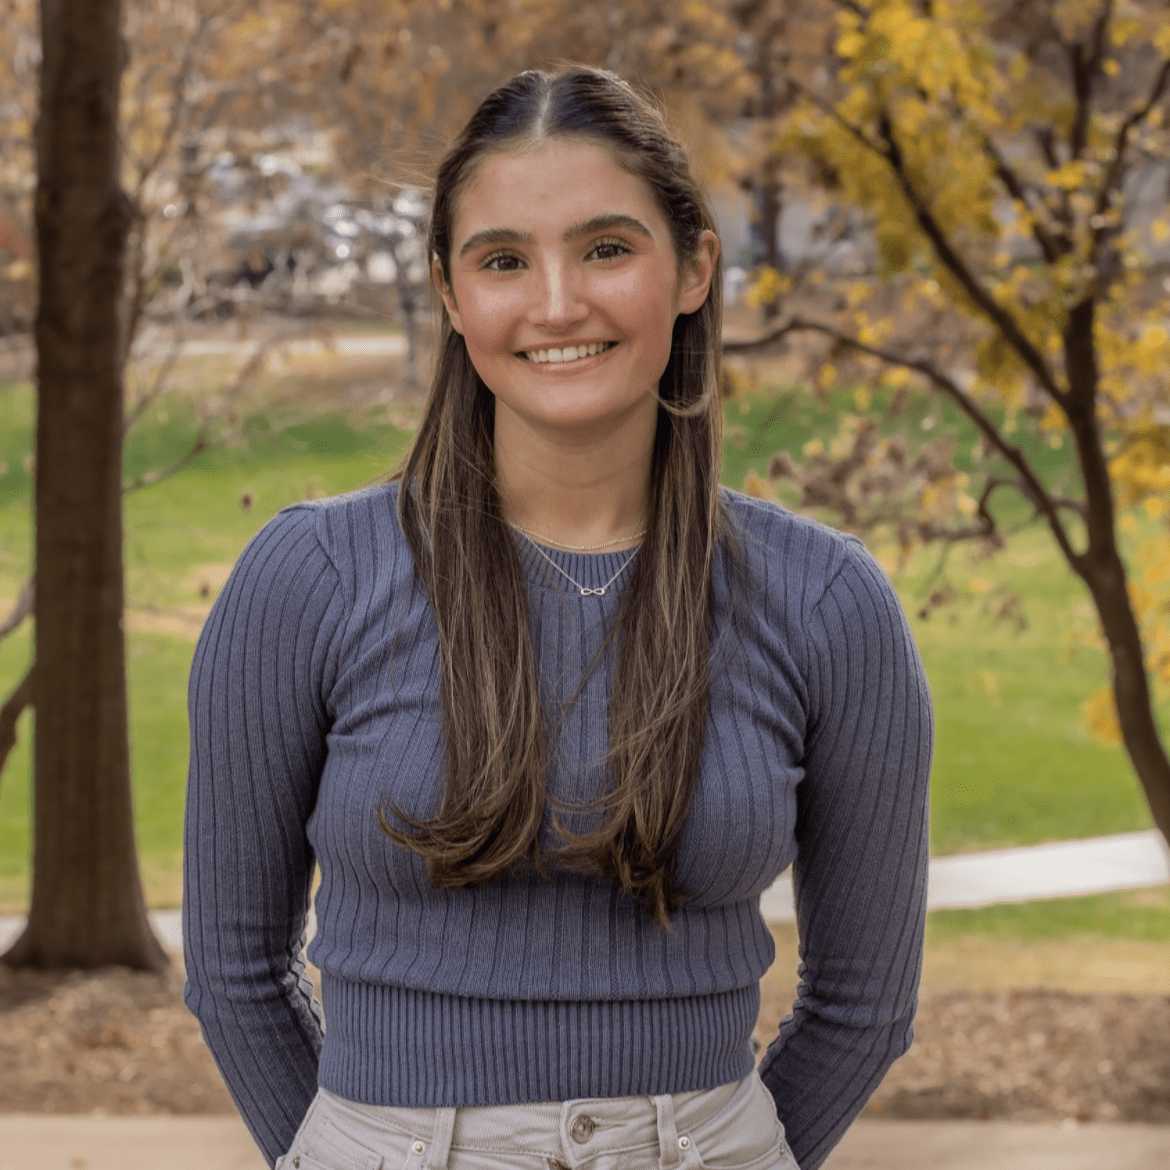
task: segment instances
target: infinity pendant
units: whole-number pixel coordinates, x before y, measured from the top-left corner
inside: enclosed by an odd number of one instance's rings
[[[580,591],[578,595],[588,597],[601,597],[606,595],[608,589],[628,567],[638,552],[636,547],[609,580],[599,587],[588,587],[582,586],[563,569],[521,529],[518,530],[526,536],[533,549],[559,574]]]

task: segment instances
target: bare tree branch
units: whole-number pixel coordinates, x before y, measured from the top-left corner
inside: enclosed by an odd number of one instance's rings
[[[180,471],[205,450],[214,445],[212,434],[213,425],[221,415],[222,411],[207,420],[200,426],[190,447],[181,455],[169,464],[144,473],[132,481],[123,485],[123,495],[160,483]],[[231,403],[240,395],[254,374],[258,372],[269,352],[300,334],[303,330],[299,328],[285,330],[259,343],[241,368],[232,386],[224,396],[226,402]]]
[[[1085,502],[1077,499],[1049,494],[1048,498],[1052,505],[1058,509],[1072,511],[1084,520],[1088,520],[1089,510]]]
[[[1024,205],[1033,216],[1032,233],[1046,261],[1052,263],[1071,250],[1071,243],[1066,236],[1056,239],[1041,220],[1038,211],[1033,202],[1032,194],[1014,169],[1010,165],[990,136],[985,134],[983,140],[985,151],[994,164],[997,176],[1012,197]],[[1045,215],[1049,209],[1041,198],[1041,207]]]
[[[0,773],[2,773],[9,755],[17,740],[16,729],[19,718],[25,709],[34,704],[33,694],[35,675],[35,663],[30,667],[21,681],[0,708]]]
[[[127,494],[145,487],[152,486],[172,476],[186,466],[209,446],[207,439],[201,434],[188,450],[168,465],[144,473],[129,483],[123,485],[122,492]]]
[[[1042,126],[1034,129],[1034,135],[1044,161],[1050,170],[1058,170],[1061,165],[1055,134],[1051,126]],[[1060,188],[1058,195],[1059,203],[1054,212],[1067,232],[1071,231],[1073,224],[1073,216],[1069,193],[1066,189]]]
[[[132,246],[133,262],[129,266],[128,281],[130,291],[123,316],[122,357],[123,367],[127,363],[134,339],[137,334],[146,300],[145,250],[146,216],[138,199],[131,199],[132,226],[128,242]]]
[[[131,238],[133,245],[133,261],[129,266],[128,283],[130,289],[124,321],[123,364],[127,360],[147,298],[148,277],[145,256],[145,236],[148,226],[144,203],[147,185],[172,147],[190,109],[189,88],[199,53],[207,36],[222,16],[227,6],[219,3],[210,6],[201,14],[194,31],[183,39],[183,52],[177,68],[170,74],[171,99],[166,123],[150,156],[136,160],[137,178],[129,197],[134,211]],[[149,73],[142,78],[142,90],[148,89]],[[145,106],[148,99],[141,93],[138,101]]]
[[[1061,164],[1056,148],[1055,136],[1050,126],[1043,126],[1035,129],[1034,134],[1042,155],[1050,170],[1057,170]]]
[[[1170,82],[1170,58],[1163,61],[1145,102],[1130,113],[1118,129],[1115,137],[1111,160],[1098,192],[1095,204],[1095,213],[1100,214],[1108,209],[1111,197],[1124,171],[1124,161],[1131,133],[1144,122],[1165,93]]]
[[[924,376],[958,406],[984,435],[990,445],[1003,456],[1018,473],[1037,509],[1043,516],[1070,565],[1079,571],[1082,556],[1075,549],[1049,493],[1022,451],[1008,442],[992,420],[957,382],[928,361],[913,358],[876,346],[866,344],[827,323],[794,317],[755,339],[723,342],[724,352],[746,352],[773,343],[792,333],[804,331],[817,333],[831,338],[838,344],[891,365],[916,371]]]
[[[0,639],[6,637],[19,627],[25,619],[33,614],[35,603],[35,574],[27,580],[13,608],[8,615],[0,624]]]
[[[1012,314],[985,289],[958,253],[909,174],[904,154],[896,138],[893,123],[888,113],[883,111],[879,121],[879,132],[886,148],[881,151],[893,171],[914,212],[920,227],[930,242],[938,259],[957,281],[977,308],[988,318],[1053,399],[1063,406],[1066,395],[1056,382],[1054,376],[1042,354],[1024,333]]]
[[[140,396],[130,411],[126,414],[123,425],[123,438],[127,435],[145,413],[165,392],[168,379],[178,360],[181,352],[182,340],[181,335],[168,352],[164,361],[157,370],[150,389]]]
[[[955,528],[923,522],[919,527],[919,535],[923,542],[943,542],[948,546],[971,540],[984,540],[997,537],[997,529],[984,523]]]
[[[885,152],[881,145],[870,138],[864,129],[851,122],[842,115],[832,103],[815,92],[794,75],[785,70],[777,70],[793,89],[812,103],[825,114],[831,118],[843,129],[867,148],[878,155],[884,156]]]
[[[871,10],[859,2],[859,0],[833,0],[833,3],[838,7],[859,16],[863,18],[868,18],[871,14]]]
[[[1113,0],[1104,0],[1102,8],[1093,24],[1088,45],[1078,42],[1068,46],[1074,96],[1074,114],[1069,133],[1070,158],[1075,161],[1081,157],[1087,144],[1092,105],[1094,84],[1100,73],[1105,54],[1109,25],[1112,18]]]
[[[994,521],[987,511],[987,504],[993,492],[1002,487],[1013,487],[1027,503],[1032,505],[1036,517],[1044,517],[1044,508],[1035,498],[1034,494],[1023,480],[1017,478],[989,477],[986,482],[978,504],[977,513],[994,525]],[[1083,518],[1087,518],[1088,510],[1084,502],[1066,497],[1046,493],[1046,500],[1057,510],[1070,510]]]
[[[172,76],[172,100],[167,123],[159,137],[154,153],[148,160],[140,163],[133,195],[134,202],[138,204],[143,196],[146,185],[170,149],[188,108],[188,87],[195,65],[197,55],[204,39],[214,26],[224,6],[202,15],[194,32],[184,40],[182,58]]]
[[[977,514],[992,531],[997,527],[995,519],[989,511],[990,500],[995,491],[1003,487],[1012,487],[1031,502],[1025,483],[1018,478],[989,476],[977,504]]]

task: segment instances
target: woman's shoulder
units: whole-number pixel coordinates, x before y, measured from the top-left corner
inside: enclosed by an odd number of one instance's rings
[[[273,573],[286,580],[293,574],[320,569],[340,578],[345,594],[352,594],[360,579],[397,558],[407,546],[396,516],[397,483],[380,483],[359,490],[329,497],[298,501],[282,508],[253,535],[236,565],[235,574]]]
[[[388,509],[392,514],[397,507],[398,481],[381,481],[359,489],[336,495],[302,500],[286,506],[276,516],[299,513],[332,519],[355,519],[384,515]]]
[[[795,588],[805,604],[816,601],[851,563],[873,561],[859,539],[809,517],[798,514],[778,503],[725,488],[720,491],[730,527],[730,535],[750,579],[761,584],[770,592],[784,584],[786,593]]]
[[[863,609],[888,612],[901,611],[896,592],[885,571],[857,537],[796,513],[775,502],[724,489],[722,493],[741,580],[746,582],[753,606],[772,625],[809,633],[831,597],[832,607],[861,605]]]
[[[795,640],[817,640],[834,652],[849,653],[859,639],[875,639],[884,645],[908,646],[909,633],[901,603],[886,572],[858,538],[793,512],[776,503],[727,490],[723,497],[742,574],[748,583],[753,609],[769,627],[788,631]]]
[[[265,527],[295,539],[294,533],[312,533],[330,559],[346,561],[360,549],[375,543],[382,549],[403,542],[397,518],[398,482],[381,482],[360,489],[337,495],[299,501],[282,508]]]

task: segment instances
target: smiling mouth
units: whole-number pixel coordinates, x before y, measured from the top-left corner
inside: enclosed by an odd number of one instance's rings
[[[536,363],[568,363],[605,352],[618,344],[615,340],[559,348],[519,351],[517,356]]]

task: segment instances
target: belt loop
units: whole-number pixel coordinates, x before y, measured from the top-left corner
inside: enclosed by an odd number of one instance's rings
[[[440,1107],[435,1110],[435,1120],[431,1140],[425,1162],[426,1170],[446,1170],[453,1134],[457,1110],[453,1107]]]
[[[660,1170],[672,1170],[680,1164],[681,1160],[680,1150],[675,1118],[673,1097],[669,1094],[651,1097],[656,1110],[658,1135],[660,1150]]]

